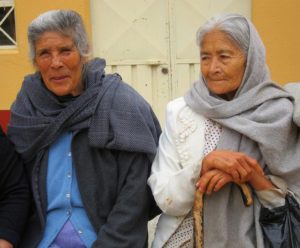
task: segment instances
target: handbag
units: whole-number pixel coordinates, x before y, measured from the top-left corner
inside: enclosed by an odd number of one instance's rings
[[[288,192],[286,195],[285,205],[277,208],[270,209],[262,207],[260,214],[260,224],[262,228],[264,234],[264,238],[269,242],[271,247],[276,248],[300,248],[300,209],[299,204],[292,193]]]

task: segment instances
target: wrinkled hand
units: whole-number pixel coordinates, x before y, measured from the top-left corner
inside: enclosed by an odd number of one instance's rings
[[[207,194],[211,194],[212,192],[216,192],[220,190],[223,186],[230,182],[234,181],[231,175],[228,174],[220,170],[216,169],[212,169],[205,173],[201,176],[196,184],[196,187],[202,192]]]
[[[263,176],[264,173],[261,167],[256,160],[245,154],[240,152],[227,151],[221,150],[215,150],[206,155],[202,161],[201,177],[210,171],[216,169],[225,173],[231,176],[234,181],[238,183],[243,183],[249,181],[253,176],[254,172],[259,175]]]

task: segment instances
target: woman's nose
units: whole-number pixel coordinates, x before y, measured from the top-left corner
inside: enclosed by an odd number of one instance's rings
[[[51,63],[51,67],[56,68],[58,68],[62,66],[62,62],[60,56],[56,55],[53,55],[52,58]]]
[[[209,68],[210,72],[215,73],[215,72],[219,72],[220,70],[220,63],[217,58],[212,58],[212,60],[211,60]]]

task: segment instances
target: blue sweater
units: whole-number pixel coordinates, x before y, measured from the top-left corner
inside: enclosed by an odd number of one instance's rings
[[[76,175],[72,161],[71,147],[72,133],[68,132],[69,133],[63,133],[51,146],[49,152],[47,179],[47,194],[48,200],[46,226],[43,238],[38,247],[40,248],[49,247],[50,245],[61,231],[67,221],[70,221],[86,247],[91,247],[93,242],[96,240],[96,234],[86,214],[81,198],[78,187]]]

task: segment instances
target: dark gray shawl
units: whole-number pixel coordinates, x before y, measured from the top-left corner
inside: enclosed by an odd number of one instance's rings
[[[35,157],[37,153],[49,147],[63,131],[78,131],[85,128],[89,128],[89,137],[90,145],[95,147],[146,153],[152,157],[156,152],[157,143],[160,132],[160,126],[149,104],[133,89],[122,81],[119,75],[104,75],[105,61],[101,59],[94,59],[84,66],[83,80],[85,84],[85,89],[81,95],[77,97],[58,97],[47,90],[42,81],[40,74],[36,73],[25,77],[22,87],[11,109],[11,120],[9,124],[8,131],[9,136],[15,145],[17,150],[27,162]]]
[[[289,188],[300,195],[300,150],[297,129],[292,122],[293,107],[292,96],[271,81],[265,59],[265,52],[263,44],[256,30],[249,21],[250,43],[247,59],[247,64],[242,83],[234,97],[231,101],[227,101],[210,94],[203,77],[193,85],[192,89],[185,95],[185,102],[196,112],[219,123],[224,127],[217,149],[223,149],[243,152],[257,159],[266,172],[283,178],[287,183]],[[240,193],[235,185],[228,185],[220,191],[206,198],[204,210],[205,214],[204,219],[205,223],[204,230],[214,230],[205,234],[205,247],[248,247],[264,247],[261,232],[258,221],[260,205],[256,199],[253,207],[245,208],[240,198]],[[215,237],[214,233],[219,233]]]

